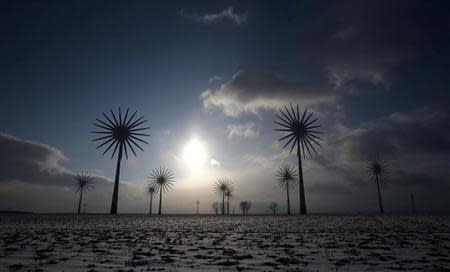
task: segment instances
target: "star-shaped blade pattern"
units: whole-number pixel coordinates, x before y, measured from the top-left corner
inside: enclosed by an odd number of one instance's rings
[[[216,194],[221,197],[226,195],[229,190],[231,194],[233,190],[231,180],[228,178],[219,178],[215,184],[213,189]]]
[[[311,119],[313,112],[308,113],[306,108],[301,116],[298,104],[295,109],[291,104],[290,107],[284,106],[284,110],[280,110],[278,115],[276,114],[277,119],[273,122],[279,126],[275,131],[279,131],[285,133],[285,135],[277,140],[284,143],[283,148],[290,147],[290,154],[294,149],[294,148],[299,146],[299,148],[303,154],[303,157],[306,157],[306,152],[311,158],[313,153],[317,153],[316,146],[322,147],[320,143],[323,139],[319,135],[324,133],[317,130],[321,126],[316,124],[318,118]]]
[[[148,121],[144,119],[144,115],[136,119],[137,111],[130,115],[129,114],[129,109],[127,109],[123,117],[121,107],[116,114],[110,109],[110,116],[102,112],[103,119],[96,118],[97,123],[93,123],[99,130],[90,132],[100,136],[92,140],[100,143],[96,148],[104,148],[103,155],[112,150],[111,160],[122,147],[127,159],[128,159],[128,153],[131,152],[136,156],[136,149],[143,150],[139,144],[148,144],[148,142],[142,139],[145,137],[150,137],[150,135],[143,132],[151,128],[144,124]]]
[[[174,175],[168,168],[164,167],[158,167],[160,168],[155,168],[152,172],[149,177],[149,184],[155,188],[156,190],[165,192],[173,188],[173,185],[175,181],[174,179]]]
[[[149,195],[153,194],[156,190],[155,186],[150,182],[148,182],[147,186],[145,188],[145,192]]]
[[[371,180],[376,181],[376,180],[378,176],[379,181],[387,181],[389,172],[388,165],[387,167],[386,161],[379,157],[377,157],[367,162],[366,167],[367,172]]]
[[[88,172],[80,172],[75,176],[75,180],[72,186],[72,189],[76,192],[84,191],[85,192],[91,190],[93,187],[93,179]]]
[[[276,174],[277,179],[279,184],[282,188],[287,188],[287,187],[291,188],[291,187],[295,186],[296,172],[293,167],[287,164],[283,164],[278,170]]]

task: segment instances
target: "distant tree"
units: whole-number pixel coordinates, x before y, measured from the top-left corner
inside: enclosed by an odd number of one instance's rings
[[[212,207],[216,215],[220,214],[219,213],[219,204],[218,202],[214,202],[212,205]]]
[[[251,202],[249,201],[243,201],[241,202],[240,203],[240,208],[242,212],[242,215],[248,215],[248,211],[250,210],[251,206]]]
[[[174,181],[174,176],[172,172],[168,169],[164,167],[160,167],[158,170],[158,168],[154,169],[149,178],[149,183],[153,185],[158,192],[160,197],[159,200],[159,205],[158,214],[161,215],[162,199],[163,192],[166,192],[172,189]]]
[[[93,188],[93,186],[92,177],[86,172],[81,172],[75,176],[75,181],[73,185],[73,190],[81,195],[79,195],[79,200],[77,214],[80,214],[83,194],[83,192],[87,192],[89,190]]]
[[[245,201],[241,201],[239,206],[242,212],[242,215],[245,215],[246,208],[247,206],[247,202]]]
[[[137,111],[129,117],[128,115],[129,110],[128,108],[123,119],[121,109],[119,108],[117,119],[113,111],[110,110],[111,114],[109,117],[104,113],[102,113],[104,120],[96,119],[98,123],[94,123],[95,126],[101,130],[91,132],[102,136],[92,140],[94,141],[101,141],[103,142],[96,147],[97,149],[103,146],[107,147],[103,153],[104,156],[113,146],[113,152],[111,158],[112,159],[118,150],[116,171],[113,194],[111,203],[110,214],[117,214],[119,184],[120,168],[123,152],[128,160],[128,153],[127,146],[136,157],[135,147],[143,151],[138,142],[149,144],[145,140],[141,139],[144,136],[149,136],[151,135],[141,133],[151,127],[141,127],[148,120],[142,120],[145,116],[135,119]]]
[[[380,182],[387,180],[388,170],[388,168],[386,162],[381,158],[377,157],[372,160],[368,161],[366,166],[370,178],[375,182],[377,186],[379,205],[380,213],[383,214],[384,210],[381,195],[380,186]]]
[[[308,115],[306,114],[307,110],[306,108],[300,118],[299,106],[297,103],[296,112],[291,104],[289,110],[285,105],[284,107],[285,111],[280,110],[281,116],[276,113],[276,117],[280,120],[274,122],[280,127],[274,130],[284,132],[286,135],[278,139],[280,141],[286,141],[283,148],[287,147],[291,144],[290,154],[296,146],[297,148],[297,153],[299,173],[299,182],[300,214],[306,214],[307,212],[303,179],[302,162],[301,153],[303,153],[303,157],[306,159],[305,148],[311,158],[313,153],[317,153],[314,145],[321,147],[319,142],[324,140],[316,134],[323,134],[322,132],[315,130],[321,126],[314,124],[319,119],[311,119],[313,113],[312,112]]]
[[[295,186],[295,176],[296,174],[294,168],[291,166],[286,164],[279,168],[279,169],[276,176],[277,176],[279,185],[286,190],[287,204],[287,214],[289,215],[291,214],[290,205],[290,200],[289,189]]]
[[[230,198],[234,197],[233,196],[233,188],[231,184],[230,185],[225,194],[227,200],[226,201],[226,207],[227,215],[231,214],[230,213],[230,205],[229,207]]]
[[[149,212],[150,216],[152,214],[152,210],[153,194],[154,194],[156,189],[154,185],[150,183],[148,183],[146,189],[146,193],[148,194],[150,201]]]
[[[225,199],[227,191],[231,188],[231,180],[227,178],[219,178],[214,186],[214,191],[217,195],[218,196],[222,198],[222,208],[221,206],[222,211],[222,215],[225,215]]]
[[[269,210],[274,214],[272,215],[276,215],[278,207],[278,203],[276,202],[271,202],[269,205]]]

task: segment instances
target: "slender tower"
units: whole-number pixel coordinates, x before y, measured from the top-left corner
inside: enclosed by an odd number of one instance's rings
[[[198,199],[196,203],[197,204],[196,213],[198,216],[199,212],[199,203],[200,203]]]
[[[410,195],[411,201],[411,210],[412,214],[416,214],[417,213],[415,201],[414,194],[411,193]]]

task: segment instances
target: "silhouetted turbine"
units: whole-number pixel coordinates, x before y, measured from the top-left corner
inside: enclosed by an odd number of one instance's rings
[[[372,160],[368,161],[366,166],[369,176],[372,180],[376,182],[378,194],[379,205],[380,213],[383,214],[384,212],[381,195],[380,187],[379,183],[383,181],[387,180],[388,170],[388,168],[386,162],[381,158],[377,157]]]
[[[219,178],[214,186],[214,192],[220,197],[222,197],[222,215],[225,215],[225,199],[226,193],[231,186],[232,186],[231,181],[230,179],[226,178]]]
[[[230,181],[230,185],[229,187],[225,193],[226,199],[227,197],[227,204],[226,202],[227,208],[227,215],[229,215],[229,204],[230,198],[234,197],[233,196],[233,192],[234,190]]]
[[[289,165],[285,164],[283,166],[279,168],[277,173],[276,175],[278,179],[279,184],[282,188],[286,189],[287,201],[287,214],[289,215],[291,214],[290,205],[289,189],[295,186],[295,179],[296,173],[293,167]]]
[[[156,189],[153,185],[149,183],[146,188],[146,192],[149,196],[150,200],[149,211],[149,215],[153,214],[152,213],[152,209],[153,195]]]
[[[174,180],[174,175],[168,168],[162,167],[158,168],[155,168],[151,174],[149,178],[149,183],[152,184],[159,193],[160,197],[159,201],[159,205],[158,214],[161,215],[162,199],[163,192],[166,192],[170,190],[173,186]]]
[[[289,110],[285,105],[284,107],[285,111],[280,110],[281,116],[276,113],[276,117],[280,120],[274,122],[281,127],[274,129],[288,134],[278,139],[280,141],[286,141],[282,148],[288,147],[291,144],[290,154],[296,146],[297,148],[297,153],[299,173],[299,184],[300,206],[300,214],[306,214],[307,212],[304,188],[302,165],[301,155],[303,152],[303,157],[306,158],[306,151],[312,158],[312,153],[317,153],[314,145],[321,147],[319,142],[324,140],[316,134],[323,134],[322,132],[313,130],[321,126],[314,124],[319,118],[311,119],[313,113],[312,112],[307,115],[307,108],[300,117],[299,107],[298,104],[295,111],[291,104]]]
[[[93,188],[92,183],[93,185],[92,178],[87,172],[81,172],[75,176],[75,181],[73,185],[73,190],[80,193],[77,214],[80,214],[83,192],[86,192]]]
[[[117,214],[119,184],[120,168],[123,150],[127,159],[128,159],[128,147],[136,157],[135,147],[143,151],[138,142],[149,144],[144,140],[140,138],[151,136],[140,132],[151,128],[149,127],[142,127],[143,124],[147,122],[147,120],[143,120],[144,116],[139,118],[135,118],[137,111],[129,117],[129,108],[122,119],[121,109],[119,108],[117,119],[113,111],[110,110],[111,115],[109,117],[104,113],[102,113],[104,120],[96,119],[98,123],[94,123],[95,126],[101,129],[101,131],[94,131],[91,133],[106,135],[104,136],[93,139],[93,141],[101,141],[103,142],[96,147],[97,149],[103,146],[107,146],[102,155],[106,154],[114,146],[111,158],[112,159],[118,150],[116,173],[110,213]]]
[[[276,202],[271,202],[269,205],[269,210],[271,210],[274,216],[275,214],[276,216],[278,205],[278,203]]]

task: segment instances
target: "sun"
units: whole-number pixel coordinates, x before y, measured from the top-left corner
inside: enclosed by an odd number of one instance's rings
[[[191,139],[184,147],[182,156],[183,160],[189,167],[189,168],[193,170],[198,169],[205,165],[205,164],[207,160],[207,156],[205,147],[203,143],[196,139]]]

